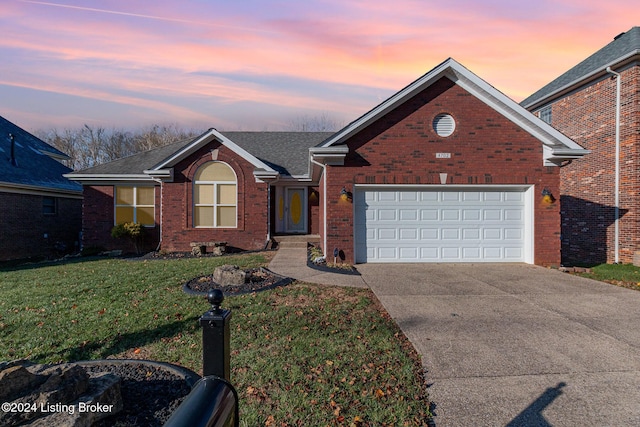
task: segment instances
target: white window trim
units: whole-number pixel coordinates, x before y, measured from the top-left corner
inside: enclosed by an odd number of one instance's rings
[[[155,228],[156,224],[155,223],[155,186],[146,186],[124,185],[114,185],[114,225],[117,225],[117,207],[133,207],[133,222],[137,224],[137,216],[138,208],[146,208],[150,207],[153,208],[153,212],[154,224],[152,225],[146,224],[142,224],[143,227],[148,228]],[[125,204],[117,204],[117,187],[125,188],[132,187],[134,194],[133,198],[134,202],[133,205]],[[138,200],[137,191],[139,187],[149,188],[153,188],[154,199],[154,203],[152,205],[142,204],[138,204],[137,201]]]
[[[238,227],[238,182],[236,173],[230,165],[224,162],[213,162],[216,163],[222,163],[231,169],[235,177],[235,181],[225,181],[221,180],[205,181],[199,180],[194,182],[192,188],[193,206],[192,221],[194,228],[205,229],[233,229]],[[235,220],[234,225],[230,226],[217,226],[218,207],[235,207],[235,213],[234,218]],[[235,193],[235,204],[228,204],[218,203],[218,191],[219,185],[234,185],[236,190]],[[196,207],[213,207],[213,225],[209,226],[201,225],[196,225]],[[195,203],[195,194],[198,185],[213,185],[213,203]],[[210,163],[210,161],[200,166],[198,169],[203,167]]]

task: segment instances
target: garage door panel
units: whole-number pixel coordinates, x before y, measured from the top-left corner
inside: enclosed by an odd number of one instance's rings
[[[400,201],[409,201],[413,202],[418,201],[419,193],[416,191],[412,191],[408,192],[406,191],[402,191],[404,192],[400,192]]]
[[[478,261],[482,260],[482,249],[478,247],[471,248],[469,247],[465,247],[467,248],[463,248],[463,255],[465,260],[470,261]]]
[[[409,247],[411,248],[400,248],[400,259],[408,261],[415,260],[419,259],[418,258],[418,248],[414,247]]]
[[[438,221],[439,217],[438,216],[438,210],[436,209],[423,209],[422,208],[420,217],[422,221]]]
[[[392,247],[380,247],[377,252],[380,259],[381,260],[397,260],[398,258],[398,248]]]
[[[521,262],[525,260],[525,192],[521,190],[457,191],[447,189],[415,190],[406,191],[397,187],[392,190],[377,190],[355,191],[355,216],[356,262]]]
[[[478,221],[481,219],[482,215],[481,209],[465,209],[463,210],[463,214],[462,216],[465,221]]]
[[[380,228],[382,229],[378,229],[378,239],[381,240],[397,240],[397,230],[394,228]]]
[[[420,248],[420,259],[423,261],[429,262],[434,262],[439,260],[439,252],[438,248],[434,248],[428,247],[427,248],[423,247],[424,248]]]
[[[400,212],[399,216],[401,221],[416,221],[418,218],[418,210],[416,209],[401,209]]]
[[[422,240],[438,240],[439,238],[439,233],[440,229],[430,228],[422,228],[420,231],[420,235]]]
[[[442,209],[441,212],[441,220],[444,221],[459,221],[460,219],[460,211],[457,209]]]
[[[486,209],[484,210],[483,211],[483,217],[484,221],[501,221],[502,217],[502,212],[501,210],[493,209]]]
[[[400,229],[400,239],[401,241],[414,240],[418,240],[418,238],[419,230],[415,228],[410,228],[408,229]]]
[[[419,193],[419,197],[420,201],[427,202],[437,202],[439,197],[439,196],[438,192],[424,192],[424,191]]]
[[[396,221],[397,219],[397,211],[394,209],[379,209],[377,213],[377,217],[379,221]]]
[[[460,238],[460,231],[459,229],[455,229],[443,228],[441,232],[442,240],[459,240]]]

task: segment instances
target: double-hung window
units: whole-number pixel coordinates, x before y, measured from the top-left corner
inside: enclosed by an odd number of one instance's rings
[[[195,227],[220,228],[232,228],[237,226],[237,180],[234,170],[224,162],[213,161],[202,165],[197,171],[194,178],[194,209],[193,222]]]
[[[131,222],[150,227],[155,225],[155,188],[151,186],[147,187],[129,186],[115,186],[115,224]]]

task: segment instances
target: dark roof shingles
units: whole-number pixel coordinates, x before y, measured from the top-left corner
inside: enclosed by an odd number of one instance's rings
[[[234,132],[220,132],[231,141],[266,164],[282,174],[289,175],[306,175],[308,171],[309,148],[317,145],[333,134],[332,132]],[[202,137],[200,136],[168,145],[79,171],[78,174],[97,175],[114,175],[143,174],[144,170],[150,169],[170,157],[174,154]]]
[[[63,174],[68,173],[72,170],[50,156],[61,158],[69,158],[65,154],[0,116],[0,181],[17,187],[26,186],[45,190],[69,192],[81,192],[82,186],[64,177]],[[9,134],[14,136],[14,144],[15,167],[11,161],[11,141]]]
[[[525,99],[520,103],[525,107],[530,106],[540,101],[564,87],[580,80],[599,70],[603,70],[606,66],[611,65],[617,61],[632,53],[640,53],[640,27],[633,27],[628,31],[618,36],[611,42],[536,92]]]

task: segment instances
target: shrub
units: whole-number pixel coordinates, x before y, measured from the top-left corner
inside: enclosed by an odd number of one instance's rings
[[[112,237],[117,238],[127,238],[131,239],[135,249],[136,253],[139,254],[142,241],[144,237],[144,229],[141,224],[137,223],[129,222],[118,224],[112,228],[111,233]]]

